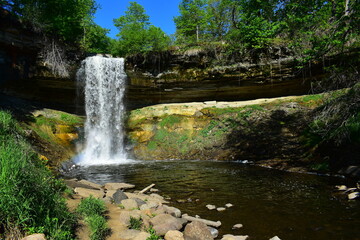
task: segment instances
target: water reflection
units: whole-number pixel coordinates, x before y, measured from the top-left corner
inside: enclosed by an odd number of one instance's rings
[[[283,239],[359,239],[360,227],[360,206],[359,202],[350,203],[345,200],[334,198],[332,194],[332,186],[341,183],[344,179],[324,177],[314,175],[298,174],[279,171],[256,167],[234,162],[179,161],[136,161],[135,163],[113,166],[98,166],[76,169],[71,176],[90,180],[98,183],[115,182],[125,182],[135,184],[140,189],[152,183],[156,183],[156,188],[162,190],[161,194],[170,196],[172,205],[191,215],[197,214],[205,218],[222,221],[223,225],[220,229],[220,233],[247,234],[253,239],[268,239],[276,235]],[[206,209],[205,205],[212,204],[223,207],[226,203],[231,203],[235,206],[223,212],[210,211]],[[232,225],[241,223],[245,226],[239,230],[231,230]],[[184,203],[177,203],[179,199],[188,200]]]

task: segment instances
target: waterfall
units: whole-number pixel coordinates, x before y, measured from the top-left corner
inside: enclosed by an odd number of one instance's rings
[[[82,66],[77,73],[77,82],[84,87],[86,116],[85,129],[85,147],[81,154],[77,157],[76,163],[80,165],[93,165],[116,164],[126,161],[126,156],[123,144],[124,140],[123,124],[124,116],[124,105],[123,101],[125,86],[126,75],[124,71],[124,58],[108,58],[97,56],[93,57],[89,57],[82,62]]]

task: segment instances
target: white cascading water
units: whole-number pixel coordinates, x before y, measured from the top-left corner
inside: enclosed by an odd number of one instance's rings
[[[86,58],[82,63],[82,65],[77,74],[77,79],[84,88],[85,98],[85,109],[86,113],[85,132],[85,147],[81,154],[77,157],[76,164],[83,165],[94,165],[117,164],[122,163],[126,161],[126,156],[123,144],[124,140],[123,126],[124,110],[124,105],[123,101],[125,86],[126,75],[124,69],[124,58],[110,58],[95,56]]]

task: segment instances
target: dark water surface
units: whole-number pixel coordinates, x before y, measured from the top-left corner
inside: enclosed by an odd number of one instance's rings
[[[182,161],[138,161],[134,163],[114,166],[96,166],[77,169],[71,172],[71,176],[89,180],[102,184],[108,182],[124,182],[136,185],[136,189],[140,189],[154,183],[160,191],[160,195],[172,197],[169,205],[177,207],[192,216],[197,215],[203,218],[222,222],[219,237],[223,234],[234,234],[249,235],[251,239],[268,239],[276,235],[283,240],[290,239],[360,239],[360,201],[349,201],[334,195],[333,189],[335,185],[344,183],[344,179],[292,173],[262,168],[234,162]],[[209,211],[204,205],[213,204],[219,207],[223,206],[227,203],[231,203],[235,206],[223,212]],[[239,230],[231,230],[232,225],[240,223],[245,226]],[[178,199],[185,199],[192,202],[178,203]]]

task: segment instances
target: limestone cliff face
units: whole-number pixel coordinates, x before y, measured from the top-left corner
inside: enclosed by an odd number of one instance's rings
[[[309,105],[301,96],[276,99],[268,99],[240,102],[215,102],[156,105],[132,111],[127,122],[130,140],[132,144],[134,157],[138,159],[167,159],[240,160],[283,159],[298,158],[304,150],[300,138],[302,132],[305,126],[304,114],[310,109]]]
[[[129,78],[129,102],[141,102],[149,104],[180,102],[217,100],[218,101],[233,101],[254,99],[264,97],[277,97],[287,95],[295,95],[304,94],[308,91],[310,86],[309,75],[302,73],[300,74],[294,66],[294,60],[284,55],[277,55],[272,58],[264,58],[260,61],[255,63],[242,59],[220,62],[216,53],[212,51],[207,51],[199,49],[192,49],[184,52],[172,51],[157,52],[144,55],[140,54],[128,57],[126,60],[126,67]],[[312,74],[319,74],[314,69]]]

